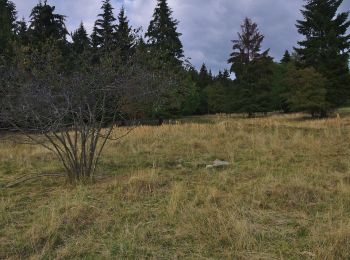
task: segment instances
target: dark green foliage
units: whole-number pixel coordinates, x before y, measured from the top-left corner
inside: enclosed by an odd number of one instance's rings
[[[299,33],[305,36],[305,40],[298,42],[300,47],[295,49],[300,58],[300,62],[299,66],[303,68],[313,67],[327,79],[325,87],[327,100],[333,108],[344,104],[349,98],[349,80],[350,82],[348,65],[350,42],[350,37],[347,33],[350,23],[348,19],[349,12],[338,13],[338,9],[344,0],[308,0],[302,11],[304,20],[297,21],[297,26]]]
[[[10,55],[11,50],[11,41],[13,40],[16,27],[16,14],[17,14],[14,3],[10,1],[6,0],[0,0],[0,56],[3,55]]]
[[[30,21],[29,32],[30,40],[33,46],[36,46],[47,41],[48,39],[52,39],[59,42],[64,43],[66,42],[66,37],[68,33],[65,24],[65,17],[66,16],[54,13],[55,9],[55,6],[48,5],[46,1],[42,2],[44,3],[40,2],[32,9],[30,16]]]
[[[239,97],[241,102],[241,112],[247,112],[251,116],[257,112],[266,112],[271,111],[271,84],[273,76],[273,62],[271,57],[262,57],[253,61],[246,67],[247,75],[242,82],[244,84],[242,85]]]
[[[208,111],[211,113],[228,113],[232,112],[233,100],[232,101],[233,93],[233,86],[232,82],[229,77],[231,77],[227,69],[223,73],[220,71],[217,77],[214,79],[212,84],[208,86],[206,90],[208,99]]]
[[[200,69],[199,74],[199,79],[202,90],[203,89],[211,83],[213,79],[211,74],[208,70],[205,64],[203,63]]]
[[[282,59],[281,58],[281,63],[286,64],[290,63],[292,59],[290,54],[288,50],[286,50]]]
[[[272,87],[271,96],[271,100],[272,110],[277,111],[282,111],[285,113],[291,112],[291,110],[290,106],[287,101],[288,98],[290,94],[290,91],[286,83],[286,77],[290,70],[294,70],[295,66],[292,57],[288,63],[282,62],[284,63],[274,63],[273,68],[273,79],[271,83],[271,89]]]
[[[89,49],[90,45],[90,40],[88,36],[87,32],[83,24],[84,23],[81,23],[79,28],[74,32],[73,32],[71,36],[72,38],[72,47],[75,53],[80,54]]]
[[[198,76],[198,84],[197,82],[200,100],[199,106],[197,110],[198,115],[199,114],[209,114],[208,99],[207,87],[212,83],[213,79],[211,74],[209,73],[207,68],[205,64],[203,63]]]
[[[17,22],[16,35],[16,39],[20,45],[25,46],[27,46],[29,43],[29,38],[28,27],[26,22],[23,17],[23,19]]]
[[[135,80],[134,85],[145,85],[146,89],[145,92],[155,94],[158,98],[154,99],[141,98],[134,102],[129,102],[134,104],[127,109],[135,112],[138,118],[156,119],[161,123],[166,119],[181,115],[184,102],[190,91],[188,88],[192,87],[191,82],[186,69],[179,66],[174,66],[173,63],[160,60],[165,55],[162,53],[154,53],[149,51],[149,46],[145,44],[141,37],[135,49],[135,53],[127,63],[136,63],[141,66],[152,75],[158,75],[159,80],[156,81],[149,79],[154,83],[150,84],[145,83],[143,78],[140,82],[136,81]],[[134,93],[130,88],[129,95],[135,95],[138,93]],[[164,82],[168,82],[168,84],[163,84]],[[134,86],[130,86],[131,89]]]
[[[128,59],[132,54],[134,50],[133,50],[135,43],[135,37],[133,33],[133,31],[125,14],[125,11],[123,6],[118,17],[118,24],[116,32],[117,46],[121,53],[122,57],[124,61]]]
[[[198,74],[196,70],[192,67],[190,67],[187,72],[185,72],[186,75],[184,80],[183,81],[184,86],[186,93],[186,95],[183,102],[181,106],[182,109],[181,112],[184,115],[192,115],[196,114],[200,105],[201,99],[199,87],[198,82]]]
[[[304,111],[310,113],[314,117],[321,117],[326,116],[329,108],[329,104],[326,99],[326,88],[327,80],[319,73],[313,68],[309,68],[298,70],[294,68],[291,68],[288,73],[285,79],[285,83],[288,87],[289,91],[287,101],[293,111]]]
[[[66,53],[62,51],[62,46],[60,42],[58,42],[51,38],[40,44],[40,47],[36,48],[29,48],[19,45],[15,45],[16,49],[15,54],[13,58],[16,65],[20,68],[40,74],[40,71],[49,70],[57,71],[57,73],[62,73],[71,69],[66,63],[71,63],[70,57]],[[41,63],[37,60],[46,61]],[[50,68],[45,67],[50,65]]]
[[[93,31],[90,37],[91,39],[91,46],[95,52],[98,49],[99,45],[99,38],[98,36],[96,24],[95,25],[93,28]]]
[[[123,7],[116,20],[113,13],[112,1],[104,0],[92,33],[89,37],[83,24],[71,34],[72,42],[66,41],[65,15],[55,14],[55,7],[40,1],[31,12],[29,28],[24,20],[16,22],[16,13],[14,4],[7,0],[0,0],[0,60],[2,67],[7,66],[5,57],[12,57],[13,63],[25,69],[41,71],[27,57],[33,54],[40,59],[55,59],[50,64],[60,73],[68,73],[79,69],[83,63],[97,66],[107,57],[113,61],[112,65],[116,70],[126,65],[147,71],[147,75],[157,74],[157,84],[149,78],[141,77],[128,86],[128,98],[132,99],[137,85],[144,85],[147,93],[157,93],[157,99],[138,99],[128,103],[127,114],[133,114],[137,118],[151,118],[161,120],[177,116],[199,114],[244,112],[252,116],[256,113],[272,111],[306,111],[316,116],[323,116],[331,109],[350,101],[350,77],[348,65],[350,38],[346,31],[350,24],[347,13],[336,13],[343,0],[308,0],[303,11],[304,21],[298,21],[298,31],[306,37],[304,41],[299,42],[300,47],[292,55],[287,49],[280,63],[274,63],[269,55],[269,50],[262,51],[261,46],[265,36],[259,32],[257,24],[246,18],[237,39],[233,41],[233,50],[228,61],[231,66],[230,71],[235,73],[236,79],[231,81],[229,71],[220,72],[214,77],[204,63],[199,72],[185,62],[183,47],[177,27],[179,22],[172,17],[172,12],[166,0],[158,0],[153,16],[145,36],[147,43],[130,25]],[[114,105],[114,97],[108,97],[106,101],[110,106]],[[162,80],[171,82],[165,86],[161,85]],[[144,82],[154,82],[148,85]]]
[[[153,17],[148,28],[146,35],[148,39],[148,44],[150,44],[155,52],[159,52],[163,54],[164,58],[173,62],[175,61],[178,62],[183,58],[183,47],[181,42],[179,38],[181,34],[177,32],[177,26],[179,22],[172,18],[172,12],[168,5],[167,0],[157,0],[157,5],[154,12]]]
[[[253,22],[247,17],[241,27],[241,33],[238,33],[238,40],[233,40],[233,53],[228,61],[231,65],[231,71],[236,74],[236,80],[239,87],[237,92],[238,106],[241,112],[246,112],[251,116],[257,112],[268,112],[271,108],[271,84],[273,73],[273,63],[272,58],[268,56],[268,50],[261,52],[261,46],[264,36],[259,31],[256,23]]]
[[[113,12],[114,8],[112,6],[110,2],[110,0],[104,0],[101,9],[102,9],[102,13],[98,15],[99,19],[95,22],[94,30],[92,39],[93,43],[96,47],[107,48],[112,48],[116,41],[116,24],[115,26],[116,19],[114,16]]]

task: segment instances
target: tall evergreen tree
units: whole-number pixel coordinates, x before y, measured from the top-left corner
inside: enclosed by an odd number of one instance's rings
[[[121,52],[121,55],[123,59],[124,60],[128,59],[132,53],[132,50],[134,46],[135,42],[135,38],[133,34],[133,31],[125,14],[125,11],[123,6],[118,17],[118,24],[117,28],[116,33],[117,46]]]
[[[199,79],[202,84],[202,85],[205,89],[205,86],[209,84],[211,79],[207,68],[205,63],[203,63],[200,69],[199,74]]]
[[[261,45],[264,39],[264,35],[261,34],[256,23],[246,17],[241,27],[241,31],[238,35],[238,39],[233,41],[233,51],[229,60],[228,61],[231,66],[231,72],[236,73],[236,78],[240,86],[239,92],[241,103],[240,105],[242,112],[246,112],[251,116],[256,112],[267,112],[270,108],[270,78],[273,74],[272,65],[273,65],[272,58],[268,56],[269,50],[261,52]]]
[[[72,44],[73,50],[77,53],[81,54],[82,53],[89,48],[90,44],[90,40],[88,36],[87,32],[82,22],[81,23],[78,29],[71,34],[73,35],[71,35],[73,43]]]
[[[178,21],[172,18],[172,11],[168,5],[167,0],[157,0],[157,5],[154,12],[153,17],[148,28],[146,35],[148,38],[148,43],[152,46],[158,51],[170,58],[179,61],[183,58],[183,46],[180,39],[181,33],[178,33],[177,30]]]
[[[286,50],[284,54],[282,60],[281,58],[281,63],[286,64],[290,63],[291,61],[291,56],[288,50]]]
[[[238,35],[238,39],[232,41],[233,45],[233,50],[227,63],[231,64],[231,72],[235,73],[238,79],[242,77],[247,76],[247,71],[248,65],[257,60],[268,56],[269,49],[261,53],[261,46],[265,36],[261,34],[256,23],[254,23],[250,18],[246,18],[241,26],[241,31]]]
[[[100,42],[98,35],[96,23],[94,24],[96,25],[94,25],[92,33],[90,37],[91,39],[91,47],[96,51],[98,49],[99,45],[99,40]]]
[[[0,55],[5,55],[9,51],[10,45],[11,40],[13,39],[16,27],[16,17],[17,13],[16,11],[15,4],[12,2],[8,0],[0,0]]]
[[[110,0],[104,0],[101,7],[102,13],[98,15],[99,19],[95,22],[95,25],[96,39],[93,39],[93,41],[96,41],[98,47],[102,47],[111,48],[115,42],[116,35],[115,34],[116,30],[116,26],[115,23],[116,19],[114,16],[113,12],[114,8],[113,8],[111,3]]]
[[[16,34],[16,38],[19,43],[24,46],[28,45],[29,43],[28,27],[26,22],[24,18],[21,19],[21,20],[17,22]]]
[[[337,12],[343,0],[307,0],[302,13],[304,19],[297,21],[297,26],[299,33],[306,37],[303,41],[298,42],[300,48],[295,48],[300,60],[300,65],[302,68],[313,67],[327,79],[326,87],[326,93],[327,101],[334,107],[340,106],[349,100],[350,90],[349,82],[350,82],[348,62],[349,58],[350,40],[350,35],[346,33],[350,25],[349,16],[349,12]]]
[[[66,37],[68,33],[65,24],[65,15],[55,14],[55,6],[48,5],[46,0],[42,4],[41,0],[32,10],[30,16],[30,20],[29,33],[32,43],[35,44],[46,42],[49,38],[50,39],[61,42],[66,42]]]
[[[200,114],[206,114],[209,112],[208,101],[208,95],[207,90],[208,86],[212,83],[213,79],[207,68],[207,67],[204,62],[201,67],[199,72],[197,85],[198,85],[199,94],[200,100],[197,113]]]

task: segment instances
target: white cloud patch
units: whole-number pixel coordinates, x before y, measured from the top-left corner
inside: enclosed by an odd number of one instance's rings
[[[243,19],[247,16],[257,22],[261,31],[265,35],[264,48],[271,48],[270,52],[273,57],[280,59],[284,51],[293,47],[300,38],[295,27],[296,20],[301,18],[300,11],[304,0],[179,0],[168,0],[169,4],[173,11],[174,18],[180,21],[179,30],[182,34],[181,39],[183,43],[186,56],[190,57],[193,64],[199,68],[204,61],[214,72],[228,67],[227,62],[232,45],[231,40],[235,38]],[[82,20],[89,32],[91,32],[95,19],[100,12],[101,0],[48,0],[49,3],[56,6],[56,11],[67,16],[67,26],[69,31],[74,31]],[[145,31],[153,14],[153,10],[156,4],[156,0],[112,0],[116,17],[122,5],[124,5],[131,24],[136,28],[142,26]],[[20,19],[23,15],[27,21],[31,9],[39,0],[11,0],[16,4]],[[343,10],[350,10],[350,1],[345,0],[342,7]]]

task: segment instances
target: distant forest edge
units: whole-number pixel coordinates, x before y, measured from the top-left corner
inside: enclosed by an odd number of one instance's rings
[[[139,29],[131,27],[123,6],[116,18],[113,13],[114,9],[110,0],[102,1],[101,11],[89,36],[83,23],[72,33],[68,32],[65,24],[66,16],[55,12],[55,7],[42,0],[32,9],[29,21],[18,20],[15,4],[8,0],[0,0],[0,126],[4,128],[11,126],[29,126],[32,122],[37,129],[44,129],[48,125],[66,118],[69,110],[72,118],[80,111],[92,109],[94,104],[96,110],[93,114],[104,118],[100,122],[131,120],[162,120],[183,116],[223,113],[245,113],[250,116],[273,111],[290,112],[305,112],[315,117],[326,117],[338,108],[350,105],[350,79],[349,66],[350,36],[347,32],[350,25],[349,12],[338,12],[343,0],[306,0],[302,10],[303,19],[296,21],[298,32],[304,37],[292,51],[287,49],[281,62],[274,61],[268,50],[261,49],[264,36],[253,19],[245,18],[241,25],[241,30],[232,40],[232,53],[227,54],[230,70],[220,71],[215,77],[204,63],[198,72],[184,55],[178,24],[166,0],[158,0],[152,18],[144,36]],[[73,111],[72,107],[77,106],[75,101],[83,99],[86,104]],[[97,88],[108,91],[107,95],[96,91]],[[98,104],[90,100],[100,98]],[[115,112],[116,106],[118,110],[117,119]],[[230,73],[236,76],[231,80]]]

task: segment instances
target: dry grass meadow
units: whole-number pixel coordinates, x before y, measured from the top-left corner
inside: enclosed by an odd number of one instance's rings
[[[350,117],[343,115],[339,118],[320,120],[304,120],[300,114],[290,115],[272,115],[266,118],[246,119],[235,116],[218,116],[185,119],[173,125],[139,127],[124,139],[109,143],[99,171],[112,176],[98,181],[93,185],[71,187],[61,178],[45,178],[31,181],[9,189],[0,188],[0,259],[225,259],[350,259]],[[39,147],[2,142],[0,146],[0,184],[8,183],[21,175],[42,172],[59,172],[62,168],[52,155]],[[225,169],[206,169],[206,165],[216,159],[227,160],[232,165]]]

